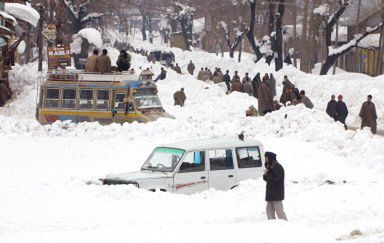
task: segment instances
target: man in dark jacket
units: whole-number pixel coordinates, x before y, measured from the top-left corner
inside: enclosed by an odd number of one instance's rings
[[[260,73],[257,73],[253,79],[252,84],[253,89],[254,93],[254,97],[257,98],[258,98],[258,88],[261,82]]]
[[[229,73],[229,69],[228,71],[227,69],[226,74],[223,75],[223,80],[226,84],[227,88],[227,94],[230,90],[230,86],[231,80]]]
[[[340,95],[338,96],[338,100],[335,107],[336,117],[336,121],[338,121],[344,124],[345,129],[347,130],[347,127],[345,122],[348,115],[348,110],[346,105],[343,101],[343,97],[344,96]]]
[[[162,66],[161,68],[161,72],[154,81],[155,82],[157,82],[159,80],[164,80],[166,77],[166,71]]]
[[[284,192],[284,179],[285,175],[283,167],[277,162],[276,158],[276,154],[271,152],[265,152],[265,164],[266,170],[262,178],[266,181],[266,198],[267,204],[266,211],[268,220],[276,219],[275,213],[279,219],[287,220],[287,218],[283,208]]]
[[[336,103],[337,103],[335,99],[335,95],[332,95],[330,100],[327,105],[326,112],[328,115],[336,121]]]

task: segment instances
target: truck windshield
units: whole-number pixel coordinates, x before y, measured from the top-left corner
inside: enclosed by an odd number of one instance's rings
[[[142,170],[158,171],[167,172],[172,172],[180,160],[183,155],[185,151],[181,149],[158,147],[153,152],[145,164],[142,166]]]
[[[136,106],[138,109],[155,108],[161,108],[162,106],[158,97],[156,96],[158,95],[144,95],[140,96],[135,96],[135,97],[134,101]]]

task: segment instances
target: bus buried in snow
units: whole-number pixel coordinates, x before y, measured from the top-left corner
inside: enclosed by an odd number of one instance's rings
[[[48,73],[47,77],[40,86],[39,101],[36,113],[37,120],[42,124],[49,124],[58,121],[70,120],[75,123],[86,122],[98,122],[104,125],[113,123],[138,122],[143,123],[155,120],[162,117],[167,118],[174,118],[165,112],[157,95],[157,88],[148,78],[144,81],[131,72],[104,74],[96,74],[73,71],[57,71]]]

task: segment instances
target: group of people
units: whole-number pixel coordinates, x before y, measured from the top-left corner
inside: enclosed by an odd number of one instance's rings
[[[377,133],[377,115],[375,105],[372,101],[372,95],[367,95],[367,101],[364,102],[360,110],[359,117],[362,119],[361,128],[368,127],[370,128],[372,133],[375,134]],[[342,94],[337,97],[338,101],[335,100],[335,95],[332,95],[330,100],[327,105],[326,112],[329,116],[335,120],[344,124],[346,130],[347,130],[346,119],[348,115],[348,110],[347,106],[343,100]]]
[[[85,67],[85,71],[90,72],[108,73],[112,71],[111,59],[108,55],[108,51],[106,49],[102,50],[102,54],[100,55],[99,56],[99,52],[96,48],[93,52],[93,55],[89,56],[87,59]],[[120,72],[129,70],[131,65],[131,57],[125,50],[121,50],[118,59],[116,63],[117,69]]]

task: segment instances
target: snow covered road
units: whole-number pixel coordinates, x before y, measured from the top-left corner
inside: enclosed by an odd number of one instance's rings
[[[200,82],[190,75],[179,75],[169,70],[167,80],[159,82],[159,96],[166,110],[177,118],[173,120],[163,119],[147,124],[131,124],[103,126],[93,123],[73,124],[63,122],[41,127],[34,119],[35,83],[34,64],[17,68],[12,74],[15,86],[21,88],[17,99],[0,110],[0,242],[96,242],[115,241],[138,242],[335,242],[339,238],[352,242],[382,242],[384,238],[384,138],[372,135],[367,131],[344,131],[343,125],[335,123],[321,109],[309,110],[301,106],[292,107],[275,112],[264,117],[245,117],[244,111],[251,105],[257,105],[256,100],[243,94],[225,95],[223,87]],[[232,191],[224,192],[211,190],[190,196],[139,190],[130,186],[89,186],[84,183],[90,179],[96,179],[110,173],[138,170],[154,146],[175,141],[198,138],[232,137],[244,130],[246,136],[261,140],[267,150],[275,151],[286,172],[286,199],[284,203],[289,222],[267,221],[265,213],[265,184],[262,179],[247,181]],[[312,91],[315,102],[319,104],[326,102],[329,96],[318,90],[319,80],[301,84],[307,89]],[[172,94],[181,87],[185,87],[188,99],[184,108],[173,106]],[[148,66],[143,57],[134,55],[134,68]],[[338,89],[345,89],[348,85],[346,77],[337,82]],[[364,89],[375,91],[377,79],[365,85]],[[356,228],[364,234],[353,238],[348,235]],[[204,63],[215,63],[216,58],[206,54]],[[222,59],[222,65],[234,68],[231,61]],[[307,76],[296,73],[297,81],[304,80]],[[336,82],[335,78],[329,77],[323,83]],[[352,90],[347,95],[352,98],[358,91]],[[161,68],[156,63],[153,67],[156,72]],[[356,106],[360,102],[357,98],[352,101]],[[248,64],[242,70],[253,69]],[[285,69],[279,77],[291,69]],[[179,60],[190,61],[179,56]]]

